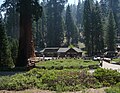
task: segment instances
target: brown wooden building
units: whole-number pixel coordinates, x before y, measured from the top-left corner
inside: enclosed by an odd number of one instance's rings
[[[81,49],[75,48],[58,48],[60,49],[56,52],[58,52],[58,56],[63,57],[81,57],[82,56],[82,52]]]
[[[46,57],[81,57],[82,55],[82,50],[78,48],[44,48],[44,49],[40,51],[41,55],[44,55]]]
[[[57,57],[58,56],[57,52],[59,48],[45,48],[41,51],[39,52],[46,57]]]

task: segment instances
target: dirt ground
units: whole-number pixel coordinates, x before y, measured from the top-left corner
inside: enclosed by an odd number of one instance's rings
[[[44,90],[32,89],[27,89],[29,90],[19,91],[10,91],[4,90],[0,91],[0,93],[55,93],[57,92],[47,91],[49,90]]]
[[[0,93],[62,93],[60,92],[57,92],[45,90],[31,89],[27,89],[29,90],[19,91],[8,91],[4,90],[0,91]],[[62,92],[63,93],[107,93],[103,90],[106,88],[101,88],[99,89],[90,89],[82,91],[70,92]]]

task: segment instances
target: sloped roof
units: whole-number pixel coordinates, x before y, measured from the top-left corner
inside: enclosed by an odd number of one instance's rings
[[[42,53],[48,50],[56,50],[56,53],[59,48],[55,47],[51,47],[49,48],[44,48],[44,49],[40,51]]]
[[[43,48],[46,49],[60,49],[57,47],[46,47],[48,48]]]
[[[78,48],[74,47],[73,49],[77,52],[82,52],[82,50]]]
[[[76,50],[75,51],[80,53],[81,51],[82,53],[82,50],[78,48],[74,47],[75,48],[59,48],[58,53],[61,53],[66,52],[70,49]]]
[[[82,50],[78,48],[74,47],[75,48],[62,48],[52,47],[54,48],[50,47],[52,48],[44,48],[44,49],[40,51],[42,53],[48,50],[51,50],[49,51],[53,50],[58,52],[59,53],[64,53],[68,51],[70,49],[72,49],[79,53],[83,51]]]
[[[44,49],[39,52],[42,53],[43,53],[45,49]]]
[[[61,53],[66,52],[71,48],[58,48],[60,49],[56,52]]]

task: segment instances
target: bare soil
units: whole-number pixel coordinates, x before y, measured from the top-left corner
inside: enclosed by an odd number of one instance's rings
[[[27,89],[29,90],[17,91],[10,91],[4,90],[0,91],[0,93],[55,93],[57,92],[47,91],[49,90],[44,90],[32,89]]]
[[[27,89],[29,90],[19,91],[13,91],[1,90],[0,93],[62,93],[60,92],[58,92],[46,90],[32,89]],[[70,92],[61,92],[63,93],[107,93],[103,90],[107,88],[94,89],[90,88],[92,89],[83,90],[83,91]]]

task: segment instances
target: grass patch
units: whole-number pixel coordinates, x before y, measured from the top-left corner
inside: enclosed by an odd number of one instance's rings
[[[56,68],[61,69],[65,69],[63,68],[67,69],[70,68],[68,69],[72,69],[75,68],[73,69],[87,68],[90,66],[96,66],[96,68],[99,63],[98,61],[87,60],[79,59],[59,59],[57,60],[53,60],[40,62],[36,64],[36,66],[41,67],[45,67],[47,69],[53,69],[51,68],[56,69],[54,68],[58,69]]]
[[[120,63],[120,58],[116,58],[116,59],[111,60],[114,61],[118,63]]]

